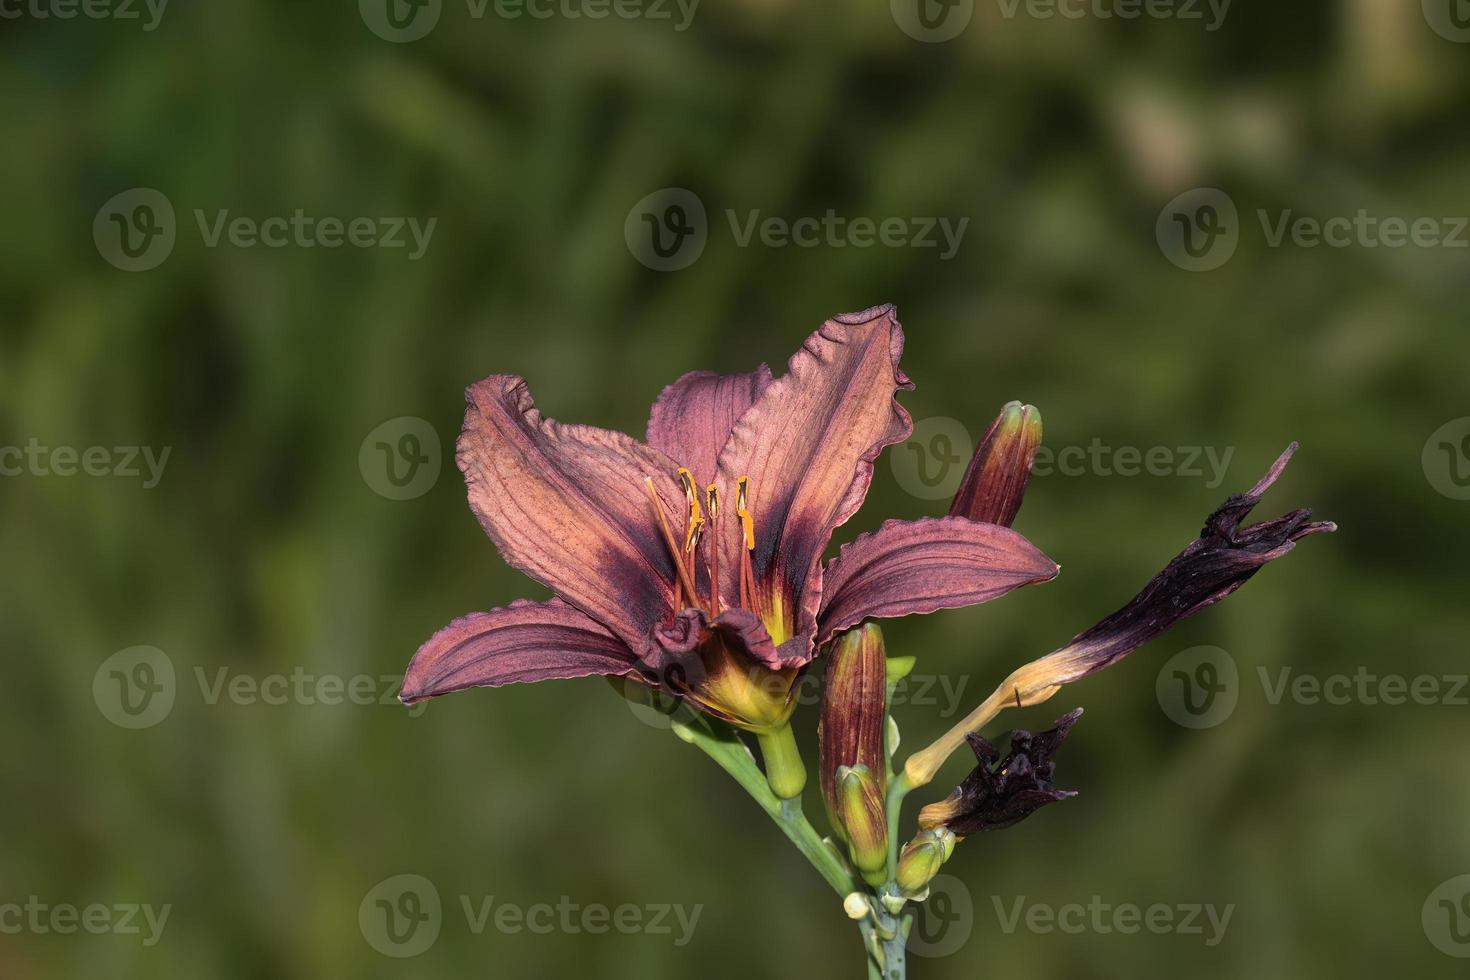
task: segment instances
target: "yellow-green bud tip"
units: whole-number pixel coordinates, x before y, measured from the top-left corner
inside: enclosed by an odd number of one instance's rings
[[[887,848],[887,823],[882,789],[873,773],[866,765],[840,766],[836,773],[838,784],[838,814],[848,842],[849,858],[860,871],[874,873],[886,868]]]
[[[942,833],[935,831],[925,831],[917,836],[905,846],[898,860],[896,872],[896,882],[905,895],[913,896],[923,891],[938,872],[947,857],[943,834],[948,834],[950,839],[948,850],[952,853],[954,835],[946,830]]]

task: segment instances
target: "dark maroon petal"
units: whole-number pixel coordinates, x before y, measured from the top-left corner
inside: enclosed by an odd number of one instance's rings
[[[818,644],[868,618],[890,618],[976,604],[998,597],[1015,588],[1053,579],[1059,567],[1020,534],[1008,528],[955,517],[886,522],[874,533],[861,535],[841,549],[825,570]]]
[[[682,533],[687,508],[674,463],[662,453],[620,433],[585,426],[560,424],[541,416],[521,378],[496,374],[468,390],[469,407],[458,446],[458,462],[466,480],[471,507],[504,558],[607,627],[635,652],[649,651],[648,630],[671,610],[674,566],[645,489],[645,478],[652,478],[677,533]]]
[[[749,511],[753,514],[755,546],[751,556],[761,615],[779,646],[796,638],[800,659],[809,659],[821,584],[820,558],[835,530],[861,506],[871,480],[873,461],[884,447],[905,440],[913,429],[909,415],[895,400],[896,393],[913,387],[898,365],[904,337],[891,305],[828,320],[790,360],[788,373],[771,384],[740,419],[719,458],[718,484],[731,501],[739,477],[749,477]],[[722,586],[727,605],[738,605],[738,568],[744,546],[737,521],[725,520],[719,537]]]
[[[506,684],[596,675],[635,675],[637,660],[624,643],[591,618],[567,604],[555,599],[544,603],[519,600],[508,607],[466,615],[440,630],[417,651],[408,668],[400,697],[406,704],[472,687],[498,687]]]
[[[680,660],[710,641],[712,635],[727,647],[750,661],[777,669],[783,666],[776,649],[764,626],[756,616],[746,609],[727,609],[712,621],[702,609],[686,608],[665,623],[654,628],[653,637],[667,658],[665,662]]]
[[[1265,565],[1291,551],[1298,540],[1312,534],[1336,531],[1334,522],[1312,522],[1310,509],[1299,509],[1279,518],[1241,528],[1241,523],[1282,472],[1298,445],[1293,442],[1267,473],[1248,493],[1232,495],[1206,521],[1199,537],[1174,558],[1127,605],[1076,637],[1065,647],[1023,668],[1028,688],[1060,685],[1081,678],[1113,663],[1186,618],[1233,593]]]
[[[998,749],[977,733],[966,736],[979,764],[947,800],[922,808],[919,815],[919,826],[926,830],[947,827],[959,837],[1012,826],[1047,804],[1075,796],[1076,792],[1057,789],[1053,782],[1054,754],[1082,713],[1080,708],[1057,720],[1053,728],[1036,735],[1021,730],[1011,731],[1008,754],[1002,760]]]
[[[1014,401],[1006,405],[980,441],[963,477],[949,511],[949,515],[1010,527],[1021,506],[1042,436],[1041,418],[1037,408]]]
[[[737,421],[772,381],[770,368],[763,364],[749,374],[721,375],[706,371],[697,371],[686,374],[664,389],[653,405],[647,429],[647,442],[690,470],[700,489],[715,480],[718,456]]]

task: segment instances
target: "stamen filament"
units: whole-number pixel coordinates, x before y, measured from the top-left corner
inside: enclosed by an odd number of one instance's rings
[[[647,492],[676,570],[677,578],[674,584],[674,600],[676,608],[683,608],[683,598],[679,588],[681,584],[689,595],[691,604],[697,603],[697,593],[672,532],[661,500],[658,495],[651,477],[645,477],[645,483]]]

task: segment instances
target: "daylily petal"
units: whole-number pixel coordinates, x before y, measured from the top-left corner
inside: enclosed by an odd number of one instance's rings
[[[719,459],[718,481],[728,494],[740,477],[748,477],[749,510],[753,518],[755,545],[751,557],[761,614],[779,647],[794,636],[799,642],[788,658],[809,659],[821,584],[820,559],[835,528],[850,518],[862,503],[872,478],[873,461],[884,447],[905,440],[912,430],[910,415],[895,401],[896,392],[914,387],[898,366],[904,335],[891,305],[829,319],[790,360],[788,373],[771,384],[737,423]],[[736,570],[744,548],[737,521],[727,521],[719,539],[721,566]],[[737,605],[738,577],[730,573],[721,579],[728,605]]]
[[[564,602],[554,599],[548,602],[517,601],[508,607],[474,613],[456,620],[432,636],[416,653],[407,669],[400,700],[410,703],[472,687],[498,687],[506,684],[596,675],[622,675],[636,673],[637,660],[626,645],[597,622]]]
[[[561,424],[542,417],[521,378],[496,374],[468,389],[469,408],[458,446],[458,463],[465,476],[471,507],[506,562],[535,578],[606,627],[637,653],[650,650],[649,629],[672,609],[673,560],[659,530],[644,484],[650,477],[674,521],[686,506],[674,463],[661,452],[620,433],[586,426]]]
[[[748,374],[722,375],[707,371],[696,371],[686,374],[664,389],[653,405],[647,429],[647,442],[690,470],[699,487],[703,487],[715,479],[718,457],[737,421],[772,381],[770,368],[763,364]]]
[[[998,525],[975,522],[958,517],[885,522],[877,532],[861,535],[841,548],[825,570],[818,646],[834,634],[870,618],[889,618],[977,604],[997,597],[1015,588],[1053,579],[1059,567],[1019,533]]]

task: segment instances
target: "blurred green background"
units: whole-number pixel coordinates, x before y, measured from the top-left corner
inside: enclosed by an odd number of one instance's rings
[[[987,606],[887,624],[890,653],[920,655],[920,673],[962,693],[897,709],[907,750],[937,736],[1011,670],[1117,608],[1187,541],[1226,493],[1248,487],[1290,439],[1304,447],[1257,517],[1309,504],[1343,530],[1307,541],[1232,597],[1110,670],[995,725],[1037,727],[1079,703],[1088,713],[1061,752],[1058,782],[1082,794],[1008,831],[965,841],[948,865],[972,910],[949,955],[912,959],[913,977],[1461,977],[1470,855],[1470,733],[1465,705],[1271,700],[1257,673],[1452,678],[1465,675],[1467,503],[1432,465],[1441,427],[1467,415],[1466,248],[1273,245],[1257,216],[1470,216],[1470,48],[1434,1],[1236,2],[1224,18],[1054,16],[989,0],[926,12],[970,19],[952,40],[916,40],[889,5],[704,0],[692,17],[510,17],[447,0],[425,37],[392,42],[373,3],[170,5],[159,19],[39,17],[33,0],[1,19],[0,445],[172,449],[161,477],[63,475],[28,463],[0,481],[0,635],[8,671],[0,698],[0,904],[172,906],[160,940],[0,924],[0,978],[861,977],[857,934],[822,881],[722,772],[592,679],[453,695],[414,715],[387,701],[417,644],[455,616],[545,592],[501,563],[469,512],[450,454],[467,384],[491,372],[522,373],[548,415],[641,433],[652,397],[685,370],[779,365],[826,316],[894,301],[908,333],[906,405],[919,423],[975,438],[1008,398],[1040,406],[1049,447],[1207,447],[1234,451],[1222,484],[1201,473],[1037,475],[1017,527],[1064,566],[1060,579]],[[292,215],[437,220],[427,250],[209,244],[194,217]],[[969,219],[960,248],[740,245],[725,215],[822,216]],[[460,905],[556,903],[701,907],[692,935],[474,930]],[[1016,901],[1053,908],[1106,904],[1234,907],[1223,936],[1003,928]],[[692,190],[709,214],[704,253],[675,272],[647,269],[623,235],[637,202],[670,186]],[[1223,648],[1239,668],[1238,705],[1219,725],[1186,729],[1161,709],[1160,667],[1202,643]],[[404,873],[432,881],[444,907],[438,940],[412,959],[384,956],[358,918],[381,882]],[[1237,209],[1235,250],[1214,269],[1187,272],[1156,234],[1177,195],[1219,187]],[[143,271],[119,269],[104,244],[111,199],[134,188],[156,188],[176,212],[173,250]],[[109,720],[110,657],[140,645],[161,650],[176,674],[171,709],[134,730]],[[426,492],[399,501],[374,469],[376,428],[399,417],[420,418],[444,446]],[[841,541],[886,519],[938,513],[897,447]],[[247,686],[294,675],[363,682],[370,704],[264,703]],[[958,758],[912,806],[940,797],[966,769]],[[796,719],[814,761],[814,709]]]

